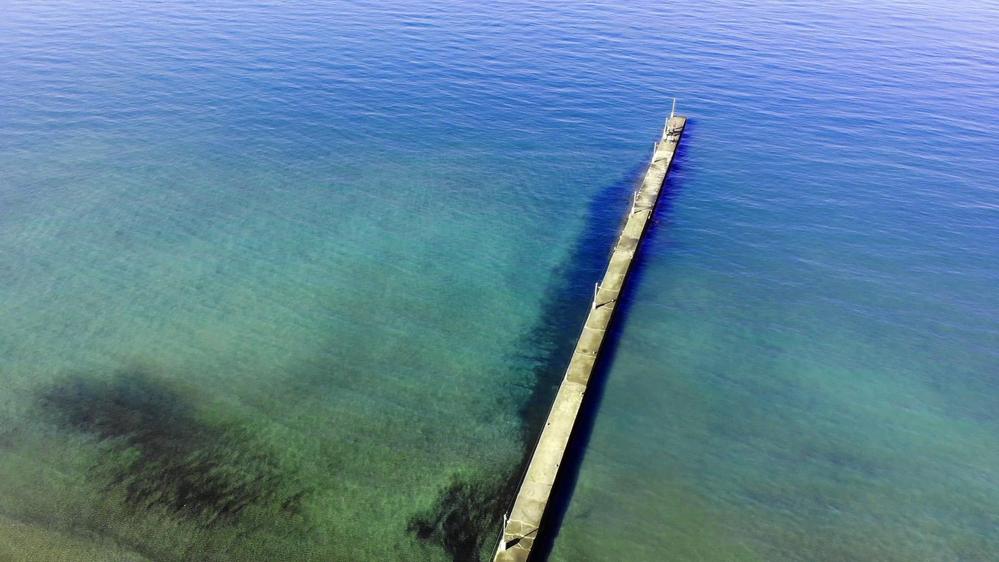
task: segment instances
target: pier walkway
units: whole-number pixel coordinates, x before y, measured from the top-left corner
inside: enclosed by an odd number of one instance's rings
[[[494,558],[494,562],[522,562],[528,559],[583,399],[584,394],[635,254],[650,220],[679,144],[686,122],[686,117],[671,115],[655,148],[651,162],[640,187],[633,199],[626,223],[617,241],[602,281],[596,288],[591,308],[523,479],[508,519],[504,523],[503,533]]]

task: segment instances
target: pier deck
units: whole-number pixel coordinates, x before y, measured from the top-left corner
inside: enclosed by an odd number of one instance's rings
[[[595,293],[591,308],[529,464],[504,529],[494,562],[522,562],[528,559],[533,545],[591,375],[607,329],[613,317],[619,295],[622,290],[635,254],[650,220],[681,138],[686,122],[684,116],[672,116],[667,122],[639,190],[636,194],[625,225],[616,243],[604,276]]]

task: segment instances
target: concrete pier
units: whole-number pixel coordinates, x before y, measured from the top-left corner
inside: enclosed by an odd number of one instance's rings
[[[505,526],[494,558],[494,562],[522,562],[528,559],[579,411],[593,368],[625,282],[634,256],[658,200],[685,126],[686,117],[672,115],[667,122],[660,139],[656,144],[651,163],[629,209],[627,221],[616,243],[603,279],[596,288],[591,308],[531,459]]]

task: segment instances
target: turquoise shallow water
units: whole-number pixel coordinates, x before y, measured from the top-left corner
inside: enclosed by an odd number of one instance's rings
[[[998,125],[997,6],[874,3],[662,6],[425,3],[168,3],[13,2],[0,24],[0,557],[37,560],[106,559],[467,559],[492,547],[520,465],[561,371],[628,197],[675,94],[690,122],[665,203],[643,252],[612,347],[550,524],[552,560],[990,560],[999,549],[998,358]]]

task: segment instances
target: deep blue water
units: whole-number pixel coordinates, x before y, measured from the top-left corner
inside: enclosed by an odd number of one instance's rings
[[[999,5],[986,3],[690,4],[373,3],[20,2],[3,3],[0,36],[0,558],[27,560],[467,559],[493,548],[510,490],[559,379],[622,214],[674,96],[690,123],[632,284],[547,527],[551,560],[994,560],[999,547],[999,155]]]

